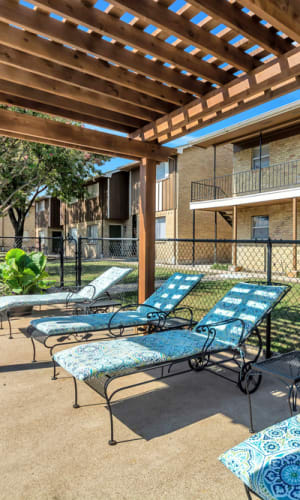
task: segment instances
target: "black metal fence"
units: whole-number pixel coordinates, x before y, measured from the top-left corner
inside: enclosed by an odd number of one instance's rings
[[[267,240],[263,241],[243,240],[164,239],[156,240],[155,285],[160,286],[173,272],[204,273],[204,279],[183,302],[193,308],[195,319],[200,320],[220,298],[236,283],[241,281],[276,282],[289,284],[292,288],[272,314],[272,349],[276,351],[289,350],[300,347],[300,241],[286,240]],[[60,240],[57,253],[52,253],[53,246],[47,237],[41,241],[37,238],[23,238],[22,247],[27,250],[43,250],[48,257],[47,269],[50,275],[57,279],[57,286],[74,284],[85,285],[112,265],[132,267],[133,271],[127,276],[123,282],[116,286],[114,291],[120,295],[124,303],[138,302],[138,239],[96,239],[80,238],[76,240]],[[13,238],[5,238],[5,244],[0,245],[0,259],[4,258],[6,251],[15,246]]]

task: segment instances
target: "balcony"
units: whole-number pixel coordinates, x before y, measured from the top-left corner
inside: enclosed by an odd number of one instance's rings
[[[282,190],[299,186],[300,188],[300,159],[273,165],[261,169],[249,170],[226,175],[199,181],[192,182],[191,187],[191,202],[197,202],[215,200],[219,200],[246,195]]]

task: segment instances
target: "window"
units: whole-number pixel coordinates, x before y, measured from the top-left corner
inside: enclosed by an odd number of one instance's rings
[[[98,183],[94,183],[87,186],[87,199],[94,198],[96,198],[99,194],[99,185]]]
[[[253,217],[252,218],[252,239],[256,239],[260,240],[269,238],[269,216],[255,216]]]
[[[156,239],[165,239],[166,237],[166,217],[157,217],[155,221],[155,235]]]
[[[88,226],[87,227],[87,237],[92,240],[98,238],[98,226],[96,225],[90,225]],[[96,243],[95,241],[91,241],[90,243]]]
[[[36,205],[36,210],[37,212],[41,212],[45,210],[45,200],[40,200],[42,201],[38,201]]]
[[[169,175],[169,167],[168,162],[164,162],[157,165],[156,170],[156,180],[158,181],[166,179]]]
[[[252,170],[256,170],[260,168],[260,147],[257,147],[252,149]],[[264,168],[269,166],[269,162],[270,158],[269,153],[269,145],[264,145],[262,146],[261,159],[261,167]]]
[[[38,234],[40,239],[40,243],[42,248],[45,247],[45,232],[44,230],[40,230]]]

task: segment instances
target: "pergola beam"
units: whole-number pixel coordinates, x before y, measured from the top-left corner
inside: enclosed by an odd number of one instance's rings
[[[140,107],[162,114],[169,112],[175,107],[173,105],[152,97],[144,95],[117,85],[113,85],[102,80],[65,67],[55,63],[49,64],[49,61],[2,45],[0,41],[0,62],[41,76],[45,76],[61,82],[95,92],[100,95],[98,104],[105,98],[105,104],[112,102],[113,106],[111,109],[121,111],[122,107],[128,111],[126,102],[135,107]],[[1,41],[1,29],[0,31],[0,39]]]
[[[239,0],[240,3],[249,9],[262,19],[269,22],[271,24],[276,28],[292,39],[300,43],[300,4],[299,0]]]
[[[138,2],[135,0],[109,0],[112,4],[124,9],[134,15],[143,20],[153,24],[169,34],[174,35],[185,42],[194,46],[207,53],[211,54],[220,59],[231,64],[235,67],[247,71],[249,71],[259,64],[253,58],[239,49],[197,26],[183,17],[178,15],[159,3],[153,4],[153,0],[145,0]]]
[[[144,123],[144,122],[135,118],[124,115],[120,113],[116,113],[103,109],[78,101],[60,96],[56,96],[50,93],[31,88],[27,86],[21,85],[15,83],[0,79],[0,91],[14,95],[23,98],[28,99],[42,103],[46,105],[55,106],[71,111],[85,114],[94,118],[104,120],[112,123],[112,125],[120,124],[123,126],[130,126],[136,128],[136,123]]]
[[[146,109],[138,107],[128,103],[120,102],[116,99],[81,88],[46,77],[42,76],[7,65],[0,62],[0,73],[1,79],[18,84],[20,82],[27,87],[50,93],[57,96],[68,98],[83,104],[87,104],[96,108],[106,109],[112,112],[124,115],[124,118],[128,116],[136,118],[141,120],[148,121],[157,117],[157,113]]]
[[[149,60],[140,54],[129,51],[125,52],[115,45],[100,38],[97,34],[85,32],[68,23],[64,23],[48,16],[38,11],[34,11],[19,4],[15,4],[8,0],[0,0],[0,20],[11,23],[35,34],[40,34],[51,39],[56,42],[70,46],[75,49],[89,53],[106,61],[111,61],[123,67],[165,83],[194,94],[198,95],[202,95],[203,83],[182,74],[174,72],[173,70]]]
[[[238,30],[243,35],[268,51],[278,56],[292,49],[293,47],[290,42],[277,35],[274,29],[268,28],[261,24],[257,18],[249,15],[244,12],[234,4],[230,4],[227,0],[189,0],[189,3],[195,7],[201,9],[210,16],[234,30]]]
[[[137,75],[122,68],[111,65],[104,61],[87,56],[83,52],[75,51],[61,45],[58,51],[58,45],[50,41],[30,33],[22,30],[18,30],[0,21],[0,43],[8,47],[14,48],[31,55],[37,56],[53,63],[57,63],[67,68],[73,69],[87,76],[90,75],[108,82],[108,86],[110,90],[116,97],[120,95],[119,84],[123,90],[129,89],[133,90],[136,95],[136,104],[143,105],[144,97],[151,96],[158,99],[178,105],[182,105],[191,100],[191,96],[172,88],[168,87],[143,76]],[[128,100],[123,93],[121,98],[127,101]]]
[[[164,117],[157,120],[131,135],[132,137],[147,140],[153,140],[158,139],[162,142],[165,142],[174,136],[177,136],[176,129],[181,129],[185,127],[188,129],[194,125],[199,128],[199,119],[206,118],[204,121],[216,116],[219,111],[225,112],[233,107],[238,103],[250,101],[267,90],[276,88],[300,74],[300,47],[294,49],[285,55],[266,64],[224,86],[209,93],[200,99],[195,99],[191,104],[184,106]]]
[[[55,13],[68,19],[75,23],[83,25],[87,27],[95,33],[108,36],[123,43],[143,52],[146,55],[151,55],[161,60],[174,64],[182,69],[213,82],[221,84],[229,81],[233,78],[223,70],[216,67],[183,51],[135,27],[116,19],[112,16],[103,12],[98,9],[92,9],[84,6],[81,0],[74,0],[70,3],[60,0],[35,0],[35,4],[49,12]],[[199,90],[208,91],[207,85],[199,83]]]
[[[0,109],[0,131],[20,134],[48,140],[60,141],[72,147],[74,145],[80,146],[84,149],[92,148],[101,151],[111,152],[113,156],[132,155],[139,158],[145,157],[159,162],[167,160],[171,156],[177,153],[175,149],[168,148],[152,143],[148,143],[92,130],[85,128],[56,121]]]
[[[111,152],[103,150],[100,150],[92,148],[87,148],[82,146],[74,145],[70,146],[69,144],[62,141],[58,141],[46,139],[41,138],[29,135],[13,133],[5,131],[0,131],[0,135],[7,137],[14,138],[31,142],[34,142],[49,145],[70,149],[76,149],[74,150],[85,151],[91,153],[108,156],[113,156]],[[122,156],[127,159],[136,161],[140,158],[129,155]]]
[[[55,105],[46,104],[26,98],[23,98],[9,93],[9,88],[12,93],[11,85],[7,84],[3,87],[8,91],[3,93],[0,79],[0,104],[17,106],[17,107],[51,115],[55,117],[61,117],[72,121],[90,124],[95,126],[119,131],[128,134],[134,131],[134,128],[125,125],[117,124],[98,118],[94,118],[94,117],[70,110],[61,108]],[[30,92],[28,92],[29,96]]]

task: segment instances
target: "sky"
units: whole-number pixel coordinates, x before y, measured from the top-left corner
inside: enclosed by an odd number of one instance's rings
[[[262,114],[280,107],[300,100],[300,89],[273,100],[271,100],[263,104],[218,122],[186,135],[176,140],[170,142],[164,145],[171,147],[179,147],[187,144],[190,140],[204,136],[222,129],[223,128],[230,126],[251,118]],[[101,166],[100,168],[103,173],[113,170],[131,162],[129,160],[120,158],[113,158]]]

